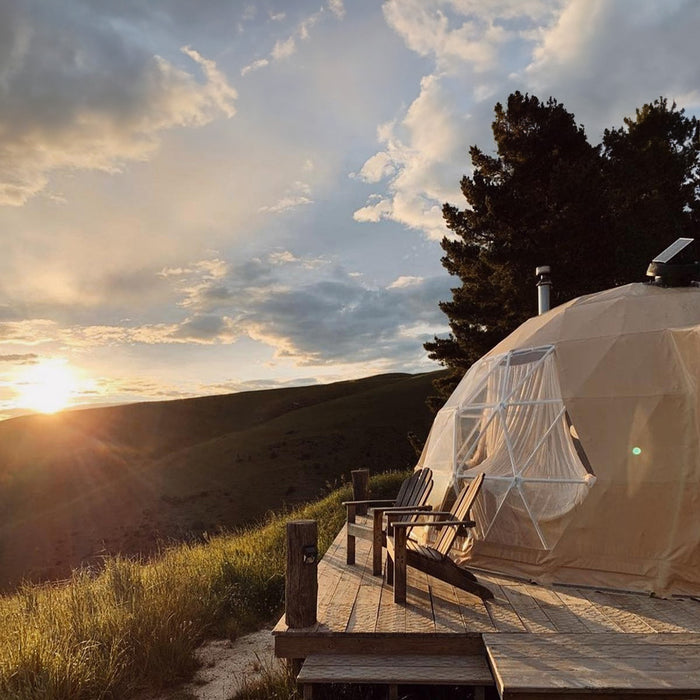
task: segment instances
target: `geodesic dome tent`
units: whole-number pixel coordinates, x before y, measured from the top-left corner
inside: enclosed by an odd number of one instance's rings
[[[668,594],[700,594],[700,408],[698,390],[700,379],[700,288],[668,288],[634,283],[574,300],[528,321],[472,366],[436,418],[418,466],[431,467],[435,477],[434,505],[451,485],[457,488],[481,471],[487,474],[473,514],[477,524],[472,538],[465,540],[461,559],[473,566],[539,581],[598,586]]]

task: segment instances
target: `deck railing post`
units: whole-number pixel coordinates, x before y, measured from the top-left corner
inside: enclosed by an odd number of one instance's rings
[[[353,500],[367,500],[369,493],[369,469],[358,469],[351,471],[351,475],[353,488]],[[366,515],[367,511],[367,507],[364,505],[358,505],[356,511],[357,515]]]
[[[317,542],[318,538],[317,522],[313,520],[296,520],[287,523],[287,554],[285,588],[285,622],[289,628],[299,628],[310,627],[316,623],[318,584],[317,578],[318,556]]]

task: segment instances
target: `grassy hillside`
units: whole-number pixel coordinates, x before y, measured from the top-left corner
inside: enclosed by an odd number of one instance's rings
[[[232,535],[211,537],[204,544],[176,546],[145,565],[118,558],[107,559],[102,573],[93,576],[77,571],[66,584],[26,585],[12,595],[0,596],[0,697],[4,700],[102,700],[144,697],[140,691],[155,691],[189,677],[195,666],[194,649],[207,635],[234,636],[272,621],[281,611],[284,596],[285,516],[270,517],[265,526]],[[347,486],[314,503],[289,514],[293,518],[310,518],[318,521],[319,551],[324,552],[339,530],[345,517],[341,502],[351,494]],[[405,473],[391,473],[372,478],[371,493],[380,498],[395,494]]]
[[[435,373],[420,375],[385,375],[327,385],[251,392],[222,396],[73,411],[51,416],[25,416],[0,422],[0,588],[10,589],[22,579],[41,580],[65,577],[77,566],[100,563],[104,554],[151,555],[162,543],[193,538],[260,519],[267,511],[316,498],[327,485],[348,477],[353,468],[368,467],[374,472],[411,466],[416,457],[405,436],[410,430],[425,437],[432,418],[424,405]]]

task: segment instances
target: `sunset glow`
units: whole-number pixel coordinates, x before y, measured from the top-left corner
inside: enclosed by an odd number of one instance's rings
[[[689,117],[700,116],[696,39],[700,26],[699,3],[567,0],[276,0],[236,2],[109,2],[18,0],[0,3],[0,216],[0,421],[31,410],[56,411],[64,407],[153,401],[353,379],[388,372],[425,372],[439,369],[422,345],[451,332],[441,306],[460,282],[443,268],[444,203],[462,209],[466,204],[460,182],[473,173],[470,146],[492,156],[494,107],[514,91],[560,101],[594,145],[645,103],[664,95]],[[528,303],[537,309],[534,282]]]
[[[64,363],[60,361],[47,361],[28,368],[18,383],[19,394],[16,405],[20,408],[25,408],[44,413],[53,413],[66,408],[77,389],[77,382],[73,371]]]

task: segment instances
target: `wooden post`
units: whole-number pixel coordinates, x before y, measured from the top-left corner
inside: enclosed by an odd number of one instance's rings
[[[287,522],[287,557],[285,587],[285,622],[289,628],[302,628],[314,625],[316,620],[318,583],[317,578],[318,553],[317,546],[317,524],[315,520],[299,520]]]
[[[351,475],[353,488],[353,500],[367,500],[369,492],[369,469],[359,469],[351,471]],[[366,515],[367,511],[367,507],[363,505],[358,505],[356,512],[359,515]]]

